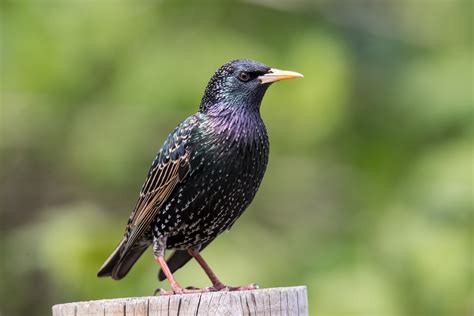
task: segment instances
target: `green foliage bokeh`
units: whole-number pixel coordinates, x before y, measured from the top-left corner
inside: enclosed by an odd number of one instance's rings
[[[147,168],[166,135],[179,122],[196,111],[207,80],[220,65],[234,58],[256,59],[274,67],[302,72],[306,78],[276,84],[269,89],[261,109],[271,139],[271,155],[267,173],[256,199],[235,227],[203,252],[222,280],[234,285],[255,282],[264,287],[308,285],[310,315],[467,315],[474,310],[472,238],[473,185],[472,181],[473,99],[472,3],[468,1],[314,1],[306,0],[232,1],[43,1],[1,1],[0,93],[1,259],[0,311],[1,315],[47,315],[54,303],[104,298],[150,295],[159,285],[151,252],[147,252],[124,280],[97,279],[95,273],[119,240]],[[182,284],[207,287],[208,281],[194,262],[175,274]]]

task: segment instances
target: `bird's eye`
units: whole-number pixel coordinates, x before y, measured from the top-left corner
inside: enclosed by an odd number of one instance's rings
[[[246,72],[241,72],[239,75],[239,80],[242,80],[240,81],[246,82],[250,80],[251,78],[250,74]]]

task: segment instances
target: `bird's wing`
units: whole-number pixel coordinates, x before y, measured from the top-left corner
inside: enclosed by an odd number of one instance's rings
[[[190,169],[189,160],[191,153],[189,142],[192,129],[199,123],[193,116],[178,126],[169,136],[158,153],[148,173],[148,175],[142,187],[138,200],[127,225],[126,234],[126,242],[122,250],[122,255],[131,249],[149,227],[161,208],[173,191],[179,182],[182,182],[188,174]]]

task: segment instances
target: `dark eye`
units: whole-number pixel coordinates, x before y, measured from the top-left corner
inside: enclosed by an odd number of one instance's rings
[[[246,72],[241,72],[239,75],[239,80],[242,80],[240,81],[246,82],[250,80],[251,78],[250,74]]]

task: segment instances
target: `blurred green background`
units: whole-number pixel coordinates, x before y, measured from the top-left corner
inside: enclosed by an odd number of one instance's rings
[[[120,282],[96,278],[96,272],[122,236],[123,229],[151,161],[168,132],[183,119],[196,111],[207,80],[220,65],[234,58],[251,58],[278,68],[303,72],[306,78],[276,84],[269,89],[261,109],[272,142],[268,172],[254,202],[235,227],[203,252],[222,280],[233,285],[255,282],[264,287],[308,285],[310,315],[470,315],[474,312],[473,271],[473,87],[472,4],[471,0],[329,1],[290,0],[240,1],[45,1],[1,1],[1,97],[0,146],[1,270],[0,315],[48,315],[54,303],[103,298],[151,295],[159,285],[151,252],[147,252],[127,277]],[[209,283],[194,261],[175,275],[183,285],[205,286]]]

